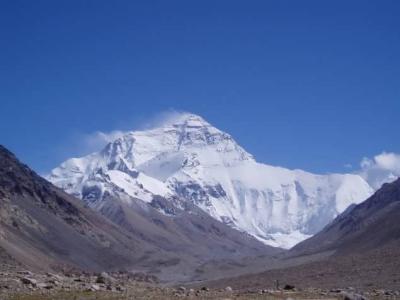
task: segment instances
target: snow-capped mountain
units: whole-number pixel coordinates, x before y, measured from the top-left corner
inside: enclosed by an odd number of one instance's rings
[[[291,170],[259,163],[227,134],[214,127],[197,115],[184,113],[151,130],[127,132],[100,151],[81,158],[71,158],[52,171],[48,178],[52,183],[81,198],[94,208],[101,209],[103,197],[111,195],[129,204],[133,201],[151,202],[155,194],[170,200],[176,207],[182,207],[183,202],[190,202],[196,205],[216,219],[237,229],[248,233],[269,245],[288,248],[316,233],[353,203],[359,203],[370,196],[373,190],[360,175],[344,174],[318,175],[299,170]]]

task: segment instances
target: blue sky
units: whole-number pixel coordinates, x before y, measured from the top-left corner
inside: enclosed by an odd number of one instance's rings
[[[160,113],[171,109],[199,114],[217,127],[228,132],[261,162],[323,173],[347,170],[344,165],[351,164],[356,168],[364,156],[370,157],[383,151],[400,152],[398,133],[400,129],[400,1],[135,1],[27,1],[1,1],[0,9],[0,142],[39,172],[46,172],[68,157],[84,154],[84,138],[96,131],[104,131],[133,129]]]

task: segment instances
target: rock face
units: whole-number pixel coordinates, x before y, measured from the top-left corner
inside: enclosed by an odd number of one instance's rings
[[[359,175],[345,174],[317,175],[299,170],[290,170],[258,163],[254,158],[235,142],[230,135],[217,129],[200,117],[192,114],[182,114],[151,130],[127,132],[100,151],[81,158],[75,158],[68,160],[52,171],[48,178],[52,182],[66,191],[84,200],[90,206],[102,211],[106,199],[112,197],[130,205],[138,199],[145,203],[154,203],[154,195],[160,196],[168,200],[170,204],[157,209],[167,215],[174,215],[174,208],[182,208],[188,203],[195,205],[214,218],[232,227],[248,233],[269,245],[287,248],[316,233],[353,203],[360,203],[373,193],[371,188]]]

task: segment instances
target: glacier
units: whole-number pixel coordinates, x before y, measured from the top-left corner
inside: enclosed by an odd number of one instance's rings
[[[369,197],[375,190],[358,174],[335,174],[319,175],[300,170],[293,170],[269,165],[257,162],[254,157],[237,144],[230,135],[214,127],[197,114],[181,113],[153,129],[127,132],[98,151],[80,158],[71,158],[52,170],[47,179],[67,192],[80,198],[95,209],[101,209],[103,197],[110,195],[128,204],[137,201],[150,203],[155,195],[163,197],[178,207],[185,202],[190,202],[203,210],[216,219],[238,230],[246,232],[268,245],[284,248],[290,248],[299,242],[315,234],[352,204],[360,203]]]

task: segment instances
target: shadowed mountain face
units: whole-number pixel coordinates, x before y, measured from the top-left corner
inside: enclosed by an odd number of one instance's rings
[[[36,174],[25,165],[21,164],[8,150],[0,146],[0,246],[18,261],[33,268],[42,269],[65,265],[84,268],[89,270],[122,269],[134,264],[136,260],[149,249],[134,241],[133,237],[121,230],[110,222],[86,208],[76,199],[66,194]]]
[[[161,197],[155,197],[149,204],[137,199],[131,199],[128,205],[122,200],[106,195],[100,213],[84,206],[82,201],[67,194],[36,174],[25,165],[21,164],[12,153],[0,145],[0,249],[9,254],[17,261],[32,268],[41,269],[57,268],[66,265],[88,270],[101,270],[120,269],[149,272],[167,280],[191,280],[213,275],[196,273],[196,268],[210,261],[227,259],[233,261],[249,256],[272,254],[280,250],[266,246],[248,235],[235,230],[212,218],[201,210],[194,207],[187,209],[183,207],[177,208]],[[165,215],[159,211],[160,207],[165,211],[170,211],[173,217]]]
[[[299,244],[291,250],[295,253],[305,254],[333,250],[338,254],[359,253],[389,245],[398,244],[400,240],[400,179],[392,183],[385,184],[372,196],[364,202],[349,208],[347,211],[335,219],[332,223],[325,227],[322,231],[311,238]]]

